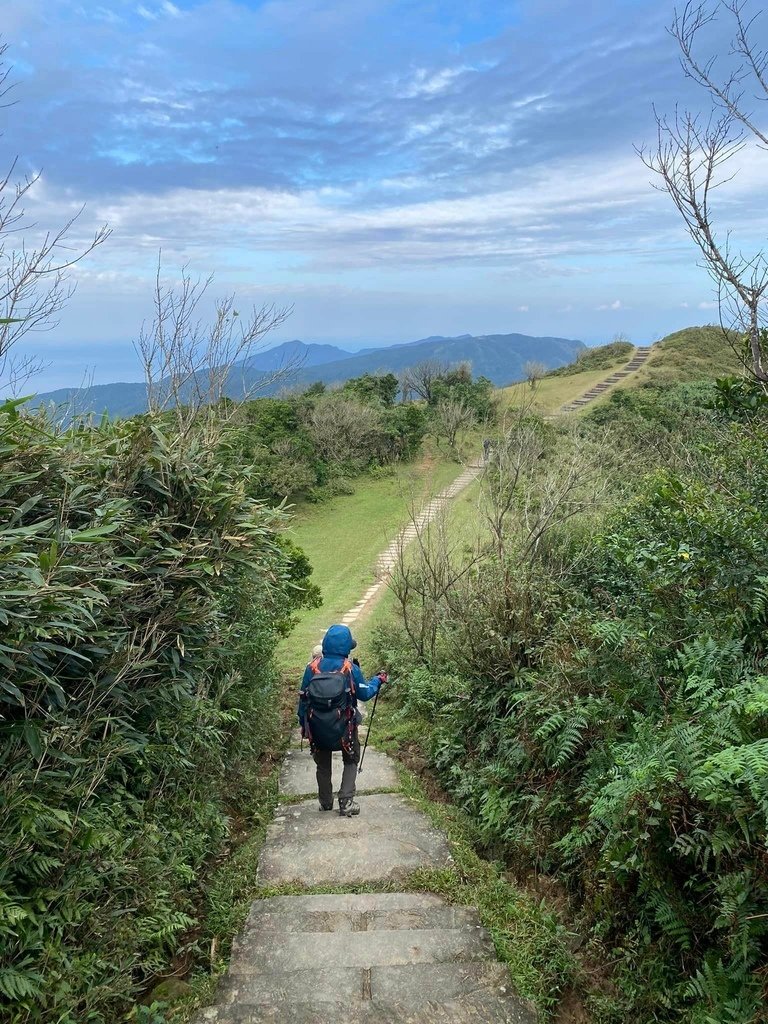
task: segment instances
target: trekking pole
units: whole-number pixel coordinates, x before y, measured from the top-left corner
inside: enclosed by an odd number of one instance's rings
[[[374,698],[374,702],[369,723],[367,729],[365,742],[358,770],[358,774],[362,773],[365,755],[367,748],[377,704],[379,695],[381,691],[381,687],[385,684],[382,682]]]

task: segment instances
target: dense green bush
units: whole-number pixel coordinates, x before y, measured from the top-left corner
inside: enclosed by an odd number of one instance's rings
[[[249,469],[247,480],[248,494],[258,498],[276,500],[301,497],[316,501],[349,488],[348,479],[376,467],[410,459],[416,455],[427,430],[427,411],[418,405],[393,405],[398,385],[395,376],[367,376],[350,381],[338,391],[312,390],[284,398],[265,398],[243,403],[238,412],[229,455],[232,466],[247,465]]]
[[[229,828],[222,788],[234,743],[246,744],[254,758],[263,750],[278,713],[271,650],[297,607],[313,597],[305,558],[275,535],[281,516],[248,496],[248,469],[228,469],[226,436],[216,450],[193,436],[181,441],[149,417],[54,433],[44,418],[25,415],[16,402],[0,406],[0,623],[0,807],[0,1017],[6,1022],[77,1024],[123,1019],[144,981],[165,966],[182,935],[193,927],[206,863],[220,850]]]
[[[614,403],[614,422],[626,422],[624,414],[671,434],[678,427],[689,455],[635,482],[632,502],[601,517],[555,530],[535,558],[523,558],[511,540],[503,558],[488,548],[431,612],[439,630],[436,641],[414,667],[412,642],[399,627],[382,633],[379,646],[400,676],[401,716],[421,723],[439,777],[479,825],[489,847],[512,865],[553,873],[567,885],[587,924],[613,952],[618,987],[615,1018],[739,1024],[764,1019],[768,929],[768,484],[768,425],[751,417],[747,423],[716,421],[701,392],[697,409],[693,392],[647,389]],[[541,500],[533,481],[516,507],[520,516]],[[540,456],[542,466],[557,455],[554,448]]]
[[[344,384],[342,390],[347,393],[353,395],[364,402],[387,408],[394,407],[400,386],[398,379],[393,373],[379,375],[369,374],[347,380]]]
[[[473,414],[477,423],[493,420],[495,412],[494,390],[491,381],[482,376],[473,379],[469,366],[463,364],[445,371],[433,384],[430,405],[437,406],[446,401],[461,401]]]

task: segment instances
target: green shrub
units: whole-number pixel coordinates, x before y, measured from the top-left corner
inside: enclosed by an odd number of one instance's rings
[[[377,406],[391,409],[395,404],[400,385],[397,377],[391,373],[381,375],[367,374],[360,377],[347,380],[342,387],[342,391],[357,397],[360,401]]]
[[[307,584],[307,560],[275,537],[283,515],[247,497],[247,471],[236,472],[201,440],[175,438],[149,417],[53,433],[43,418],[26,416],[15,402],[0,407],[0,621],[4,625],[0,652],[0,804],[0,1016],[11,1023],[106,1021],[122,1018],[144,981],[166,965],[181,936],[195,924],[201,884],[209,860],[220,850],[229,830],[223,789],[232,743],[245,732],[256,757],[274,729],[277,703],[271,649],[296,608],[315,596]]]
[[[439,635],[420,663],[408,666],[409,641],[397,628],[379,636],[381,650],[399,674],[401,714],[421,723],[438,776],[475,823],[488,849],[511,865],[556,874],[617,965],[616,1019],[749,1023],[764,1018],[768,936],[768,647],[768,425],[754,415],[745,424],[720,422],[701,396],[713,390],[650,388],[614,402],[615,423],[631,417],[682,439],[689,457],[634,482],[632,499],[584,528],[575,522],[556,532],[536,562],[488,551],[464,574],[460,593],[448,593],[434,615]],[[536,497],[526,493],[525,511]]]

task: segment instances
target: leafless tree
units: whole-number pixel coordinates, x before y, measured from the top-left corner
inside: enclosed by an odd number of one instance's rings
[[[445,397],[439,400],[435,408],[433,418],[433,429],[438,438],[445,437],[451,449],[455,451],[459,433],[472,425],[476,419],[474,411],[460,398]]]
[[[320,398],[309,413],[308,428],[319,455],[332,465],[343,467],[356,464],[374,454],[377,448],[381,426],[381,413],[379,409],[363,403],[352,397],[336,392]]]
[[[413,391],[410,379],[410,370],[407,368],[402,370],[398,373],[399,389],[402,403],[407,403],[411,401]]]
[[[556,445],[549,433],[552,429],[532,414],[531,397],[508,411],[502,425],[501,436],[495,445],[482,479],[479,511],[489,530],[499,564],[508,564],[510,554],[517,561],[527,561],[536,557],[543,539],[550,530],[593,508],[601,501],[607,486],[606,476],[601,467],[604,442],[600,438],[580,436],[578,425],[571,420],[564,424]]]
[[[410,390],[428,403],[431,403],[434,397],[434,388],[436,383],[447,375],[450,369],[449,363],[436,359],[427,359],[407,369],[407,382]]]
[[[524,364],[523,369],[526,379],[531,388],[534,388],[540,379],[547,374],[547,366],[539,361],[533,360],[529,360]]]
[[[41,369],[41,362],[35,357],[18,353],[17,345],[28,332],[50,331],[58,325],[58,316],[76,288],[71,280],[71,270],[109,236],[109,229],[105,224],[89,238],[81,241],[75,238],[75,227],[82,209],[58,228],[43,233],[27,216],[24,204],[40,177],[39,173],[17,177],[17,159],[13,159],[0,182],[0,385],[16,394],[32,376]],[[13,86],[9,79],[11,69],[5,60],[7,44],[0,46],[0,107],[11,105],[8,98]],[[28,240],[37,235],[36,242]]]
[[[204,419],[212,426],[236,415],[237,402],[248,399],[268,385],[290,374],[300,365],[299,361],[289,363],[268,374],[249,372],[248,361],[258,351],[265,336],[285,321],[292,310],[268,305],[254,307],[245,317],[237,310],[234,295],[215,300],[213,314],[207,319],[202,308],[213,279],[194,279],[185,266],[178,282],[165,282],[159,260],[154,291],[154,313],[151,322],[143,324],[136,347],[144,369],[149,410],[155,414],[173,410],[180,433],[185,434]],[[237,400],[234,404],[223,401],[228,396]]]
[[[404,628],[419,659],[432,665],[435,661],[438,634],[447,614],[462,615],[462,583],[480,559],[482,551],[476,543],[468,550],[466,539],[452,529],[443,512],[428,520],[414,504],[410,514],[413,538],[409,545],[405,532],[401,533],[397,548],[395,564],[386,584],[395,597]]]
[[[729,329],[738,331],[747,340],[749,355],[746,365],[756,380],[768,389],[768,340],[764,323],[766,295],[768,291],[768,255],[765,249],[747,255],[732,244],[730,232],[717,232],[711,203],[716,190],[731,180],[735,172],[734,159],[743,151],[752,137],[760,148],[768,147],[768,135],[751,110],[752,104],[768,101],[768,54],[758,46],[753,32],[757,15],[749,15],[747,0],[688,1],[675,15],[670,31],[680,47],[681,62],[685,75],[707,91],[714,107],[708,117],[682,110],[670,116],[657,113],[657,144],[638,150],[644,162],[662,181],[657,187],[670,195],[703,259],[703,265],[716,283],[722,325],[730,339]],[[721,73],[723,55],[699,56],[699,46],[702,30],[723,15],[731,23],[732,39],[727,57],[734,59]]]

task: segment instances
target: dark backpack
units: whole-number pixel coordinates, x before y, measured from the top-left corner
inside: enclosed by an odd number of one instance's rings
[[[312,747],[325,750],[352,750],[356,715],[355,706],[355,691],[351,664],[347,658],[339,670],[324,672],[320,671],[319,664],[321,659],[317,658],[310,665],[313,675],[307,687],[301,691],[304,712],[303,716],[305,733]]]

